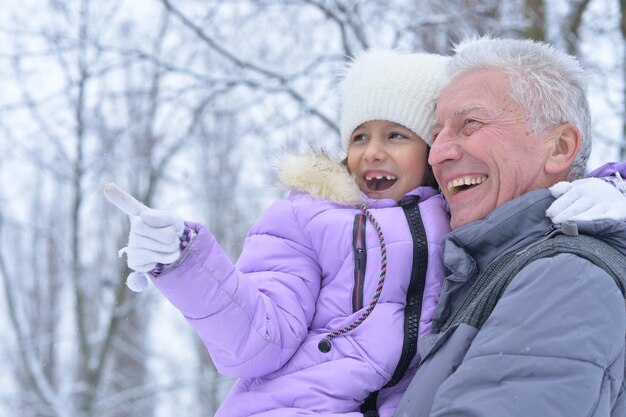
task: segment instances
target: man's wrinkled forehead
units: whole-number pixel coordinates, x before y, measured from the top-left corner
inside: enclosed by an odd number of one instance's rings
[[[469,104],[466,104],[454,110],[453,111],[450,118],[453,120],[463,119],[469,115],[479,113],[484,115],[488,115],[489,111],[484,105],[477,103],[473,103]],[[432,123],[431,128],[431,132],[438,130],[442,128],[445,121],[440,119],[440,114],[436,111],[436,116]]]

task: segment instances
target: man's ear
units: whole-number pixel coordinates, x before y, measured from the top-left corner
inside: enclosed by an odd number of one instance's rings
[[[572,123],[562,124],[554,128],[545,143],[548,147],[548,151],[545,166],[546,172],[550,174],[558,174],[569,171],[575,158],[579,151],[581,138],[579,129],[573,124]]]

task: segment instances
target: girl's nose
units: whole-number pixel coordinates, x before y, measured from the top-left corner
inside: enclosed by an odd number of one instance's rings
[[[377,161],[383,159],[385,155],[384,147],[379,140],[374,139],[369,141],[366,150],[364,154],[364,158],[369,161]]]

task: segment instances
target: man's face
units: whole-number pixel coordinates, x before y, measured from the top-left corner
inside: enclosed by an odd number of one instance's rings
[[[545,172],[544,167],[549,150],[544,137],[533,134],[527,120],[526,113],[511,97],[511,90],[507,75],[499,69],[480,69],[464,73],[453,79],[442,92],[438,101],[434,131],[435,140],[431,149],[429,160],[435,176],[450,207],[451,215],[451,225],[453,229],[483,218],[493,210],[506,202],[534,189],[546,187],[553,183]]]

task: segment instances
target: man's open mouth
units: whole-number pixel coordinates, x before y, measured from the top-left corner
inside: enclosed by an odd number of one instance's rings
[[[447,183],[447,187],[448,191],[453,195],[460,192],[473,187],[482,183],[487,179],[487,176],[482,175],[480,176],[467,176],[455,179]]]
[[[383,191],[388,189],[396,183],[399,177],[393,176],[384,176],[370,177],[366,176],[365,178],[366,184],[369,190],[374,191]]]

